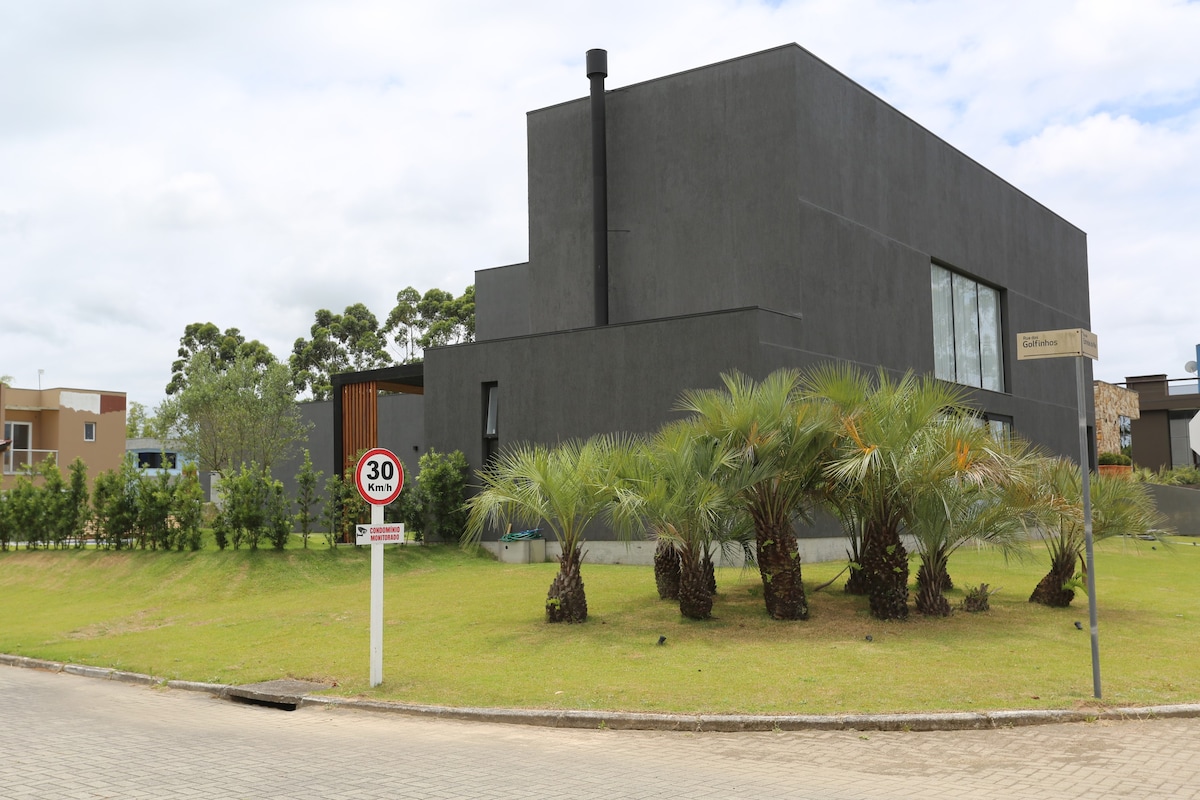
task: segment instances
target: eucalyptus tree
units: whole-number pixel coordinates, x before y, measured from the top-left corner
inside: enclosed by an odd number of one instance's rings
[[[478,473],[483,489],[468,501],[468,519],[462,542],[467,545],[477,544],[486,529],[516,524],[528,528],[543,526],[551,531],[560,549],[559,571],[549,589],[545,607],[548,622],[585,622],[588,611],[581,569],[586,528],[600,515],[611,510],[632,447],[629,439],[603,434],[584,441],[570,440],[550,448],[541,444],[520,444],[501,452],[494,464]]]
[[[1044,459],[1037,481],[1043,537],[1051,562],[1049,571],[1038,583],[1028,600],[1052,607],[1068,607],[1073,599],[1085,567],[1084,552],[1086,541],[1079,465],[1065,459]],[[1168,521],[1158,510],[1145,484],[1117,476],[1091,475],[1089,484],[1092,515],[1093,540],[1100,541],[1115,536],[1158,537],[1169,529]]]
[[[721,535],[732,527],[726,521],[740,512],[722,485],[722,476],[734,467],[735,452],[698,429],[693,420],[667,424],[651,440],[638,450],[624,482],[618,486],[614,518],[625,533],[629,533],[644,525],[659,543],[659,548],[671,550],[679,565],[679,586],[677,596],[681,615],[693,619],[705,619],[710,616],[713,604],[713,587],[710,582],[711,555],[714,545],[722,546]]]
[[[850,568],[859,571],[868,596],[872,615],[883,620],[906,618],[909,574],[908,557],[900,532],[914,515],[913,506],[918,492],[929,480],[920,467],[930,454],[922,451],[934,441],[929,431],[950,416],[971,414],[962,389],[929,376],[905,375],[896,380],[880,369],[873,377],[845,364],[831,363],[813,369],[804,379],[806,398],[828,408],[835,415],[838,438],[837,448],[824,473],[829,481],[827,489],[836,499],[830,505],[848,524],[861,532],[859,561]]]
[[[738,372],[722,375],[724,390],[698,390],[685,393],[677,407],[692,414],[697,429],[733,453],[721,477],[726,489],[753,523],[755,533],[755,554],[761,577],[766,610],[772,618],[784,620],[806,619],[810,613],[802,582],[801,561],[793,524],[795,517],[810,522],[813,509],[820,503],[824,467],[835,441],[835,430],[825,404],[800,402],[800,376],[795,370],[779,370],[758,382]]]

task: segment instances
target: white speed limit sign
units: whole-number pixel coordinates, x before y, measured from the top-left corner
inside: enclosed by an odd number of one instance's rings
[[[396,499],[401,491],[404,479],[403,466],[395,454],[385,448],[375,448],[366,452],[359,461],[355,471],[355,480],[359,493],[368,504],[381,506],[387,505]]]

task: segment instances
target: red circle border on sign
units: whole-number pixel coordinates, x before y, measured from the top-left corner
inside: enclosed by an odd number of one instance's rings
[[[370,505],[386,506],[395,500],[400,494],[404,484],[404,468],[402,463],[393,452],[384,448],[375,447],[364,453],[357,463],[355,470],[355,483],[361,497]],[[384,500],[374,500],[368,497],[363,487],[362,480],[362,467],[369,458],[377,455],[384,455],[394,462],[397,468],[398,478],[398,485],[394,492]]]

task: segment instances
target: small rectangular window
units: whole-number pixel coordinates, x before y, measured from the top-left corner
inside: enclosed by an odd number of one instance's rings
[[[96,440],[96,422],[84,422],[84,441],[93,442]]]

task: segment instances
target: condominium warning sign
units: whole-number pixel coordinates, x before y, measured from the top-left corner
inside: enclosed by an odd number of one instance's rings
[[[1022,333],[1017,335],[1017,360],[1079,356],[1098,359],[1098,337],[1087,329],[1075,328],[1069,329]]]

